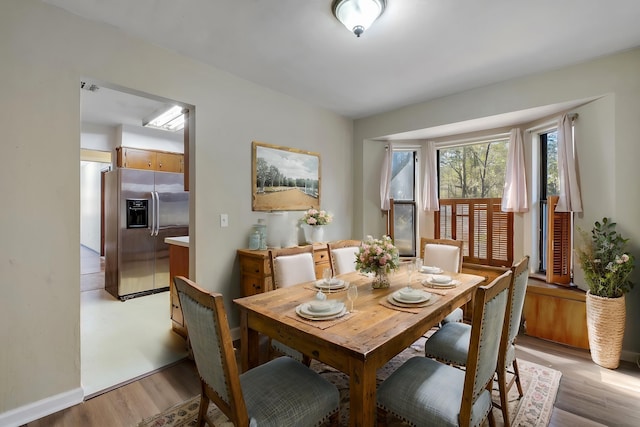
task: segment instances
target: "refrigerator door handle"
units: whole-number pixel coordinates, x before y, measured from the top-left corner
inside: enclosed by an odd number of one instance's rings
[[[155,191],[154,190],[156,203],[154,211],[155,211],[155,234],[153,235],[157,236],[159,234],[160,224],[160,199],[159,195],[157,191]]]
[[[155,213],[156,209],[155,204],[155,192],[151,190],[151,203],[149,215],[151,218],[150,231],[150,235],[154,237],[155,227],[156,229],[155,217]]]

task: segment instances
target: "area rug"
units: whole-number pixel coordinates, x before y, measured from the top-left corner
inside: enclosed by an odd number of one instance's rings
[[[518,363],[524,395],[519,400],[517,388],[514,384],[509,393],[509,412],[513,418],[512,425],[526,427],[541,427],[549,424],[562,372],[520,359]],[[162,413],[140,422],[138,427],[178,427],[195,426],[199,403],[199,395],[168,409]],[[348,426],[349,403],[348,376],[324,364],[314,360],[310,366],[340,389],[341,403],[341,426]],[[377,374],[378,383],[385,379],[399,366],[408,359],[415,356],[424,354],[424,340],[420,340],[395,357],[379,370]],[[232,427],[232,423],[212,404],[207,412],[217,427]],[[494,408],[493,412],[498,426],[504,426],[501,410]],[[399,420],[393,420],[391,416],[387,423],[391,427],[399,427],[407,425]],[[494,402],[499,403],[499,396],[498,391],[494,389],[493,396]]]

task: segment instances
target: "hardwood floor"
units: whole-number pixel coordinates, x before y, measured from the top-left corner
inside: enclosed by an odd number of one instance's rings
[[[601,368],[593,363],[587,351],[575,349],[527,336],[519,336],[517,357],[559,370],[563,373],[550,426],[555,427],[595,426],[630,427],[640,425],[640,406],[637,401],[640,394],[640,367],[624,361],[616,371]],[[136,426],[142,420],[158,413],[199,393],[198,376],[192,361],[184,360],[174,365],[135,382],[93,398],[83,403],[30,423],[25,427],[128,426]]]

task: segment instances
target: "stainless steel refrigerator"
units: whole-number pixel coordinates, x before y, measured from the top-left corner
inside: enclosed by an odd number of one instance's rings
[[[183,174],[121,168],[106,173],[105,179],[105,289],[114,296],[123,300],[162,291],[169,290],[169,247],[164,241],[165,237],[185,236],[189,234],[189,197],[183,186]]]

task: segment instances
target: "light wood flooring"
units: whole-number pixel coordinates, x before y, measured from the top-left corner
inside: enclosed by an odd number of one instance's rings
[[[640,367],[624,361],[617,370],[608,370],[595,365],[586,351],[574,349],[528,336],[519,336],[517,353],[519,358],[557,369],[563,373],[550,426],[554,427],[599,426],[597,425],[635,427],[640,425]],[[108,426],[136,426],[142,420],[158,413],[199,393],[198,377],[192,361],[186,359],[174,365],[144,378],[88,400],[83,403],[30,423],[25,427]]]

